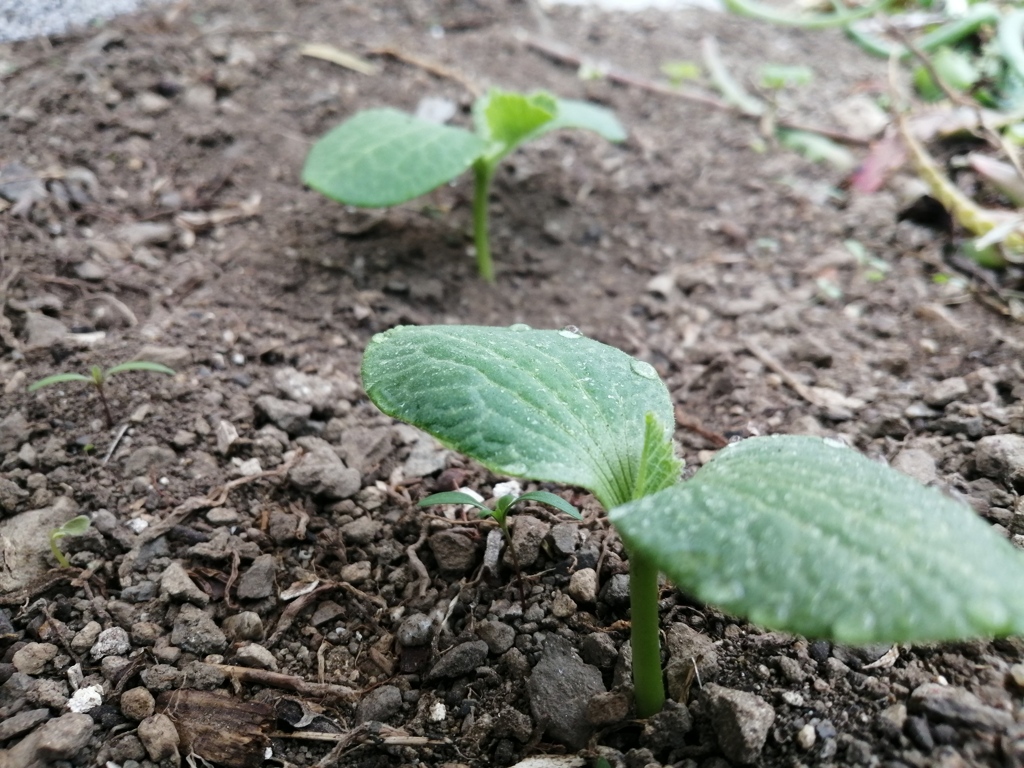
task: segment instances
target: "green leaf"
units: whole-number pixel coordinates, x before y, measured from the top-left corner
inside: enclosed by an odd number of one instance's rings
[[[813,80],[813,72],[808,66],[798,65],[766,64],[760,68],[760,77],[763,88],[780,89],[791,86],[800,86],[808,84]]]
[[[421,507],[452,504],[460,505],[465,504],[471,505],[487,515],[493,514],[491,510],[471,495],[461,492],[443,492],[430,495],[419,501],[417,506]]]
[[[767,627],[850,643],[919,641],[1023,633],[1024,625],[1024,557],[965,506],[837,443],[812,437],[778,436],[750,439],[725,448],[691,480],[610,511],[610,518],[630,550],[643,553],[688,593]]]
[[[507,328],[460,326],[398,327],[374,336],[366,350],[362,368],[364,390],[383,412],[428,431],[443,443],[481,462],[497,473],[581,486],[592,491],[608,509],[631,499],[645,443],[645,414],[653,412],[664,430],[664,440],[670,440],[674,414],[667,390],[653,367],[618,350],[569,331],[538,331],[521,325]]]
[[[557,113],[554,120],[542,127],[543,134],[559,129],[572,128],[589,130],[612,142],[626,141],[627,133],[615,115],[611,110],[589,102],[564,99],[557,99]]]
[[[488,140],[492,146],[487,152],[493,159],[500,158],[538,131],[543,125],[553,120],[556,114],[557,102],[551,95],[541,92],[529,95],[493,89],[474,104],[474,115],[478,134]]]
[[[165,374],[170,375],[175,375],[175,371],[167,366],[158,363],[146,361],[129,361],[113,366],[105,371],[105,376],[108,378],[118,373],[133,371],[141,371]]]
[[[582,514],[572,505],[560,497],[552,493],[544,491],[534,491],[523,494],[516,499],[516,503],[524,501],[532,501],[544,504],[553,507],[578,520],[582,520]]]
[[[70,382],[83,382],[92,383],[91,377],[76,373],[62,373],[49,376],[32,383],[27,389],[30,393],[41,388],[61,383]]]
[[[398,204],[422,195],[455,178],[468,168],[484,152],[486,145],[482,139],[465,130],[432,123],[393,109],[377,109],[360,112],[328,133],[315,143],[307,157],[302,176],[303,183],[330,198],[346,204],[365,207],[380,207]]]
[[[856,166],[856,160],[853,154],[846,148],[826,137],[819,134],[797,130],[781,129],[777,134],[781,144],[800,153],[809,160],[816,162],[825,161],[842,170],[850,170]]]
[[[678,481],[683,462],[675,456],[673,441],[665,439],[665,430],[653,413],[646,413],[645,418],[645,438],[640,466],[640,473],[634,489],[634,499],[653,494],[668,487]]]
[[[87,515],[79,515],[65,522],[58,530],[63,536],[79,536],[85,534],[88,530],[92,521]]]

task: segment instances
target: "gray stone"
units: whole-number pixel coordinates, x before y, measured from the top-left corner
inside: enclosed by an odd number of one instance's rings
[[[628,574],[615,574],[606,582],[600,593],[600,597],[603,602],[613,607],[625,607],[630,603],[629,578]]]
[[[91,717],[82,713],[67,713],[40,726],[33,734],[38,737],[37,744],[37,755],[47,763],[76,757],[87,745],[92,734],[94,723]]]
[[[25,340],[26,347],[30,349],[42,349],[50,347],[62,341],[69,335],[69,331],[63,323],[42,313],[29,311],[25,313],[23,333]]]
[[[908,702],[908,712],[928,715],[931,720],[937,720],[955,725],[994,731],[1000,731],[1010,726],[1014,721],[1013,715],[1009,712],[986,705],[976,696],[965,689],[936,683],[925,683],[914,689]]]
[[[41,674],[49,661],[55,658],[59,650],[57,646],[51,643],[29,642],[14,653],[11,659],[15,669],[23,674],[35,676]]]
[[[892,461],[892,467],[925,485],[935,482],[937,478],[936,461],[927,451],[920,449],[908,448],[899,452]]]
[[[431,535],[428,539],[428,543],[441,571],[448,573],[463,573],[475,567],[477,560],[477,545],[468,537],[453,530],[444,530]]]
[[[330,416],[335,413],[339,402],[351,395],[354,390],[354,383],[347,381],[342,381],[303,373],[290,366],[274,371],[272,381],[282,395],[289,400],[308,405],[318,414]]]
[[[227,646],[227,640],[224,634],[203,610],[186,602],[182,606],[174,623],[171,635],[171,643],[187,652],[202,656],[223,651]]]
[[[170,564],[161,575],[160,582],[160,593],[177,602],[188,602],[204,608],[210,601],[209,596],[198,587],[188,575],[184,568],[179,562],[175,561]]]
[[[977,470],[981,475],[1018,484],[1024,483],[1024,435],[1014,434],[1001,434],[983,437],[976,444],[975,462]]]
[[[239,665],[254,668],[272,670],[276,671],[279,667],[273,653],[263,646],[256,643],[247,643],[239,647],[236,653],[236,660]]]
[[[629,713],[631,702],[630,696],[620,690],[611,692],[600,692],[593,695],[587,703],[586,716],[588,723],[596,727],[600,727],[618,723],[624,720]]]
[[[0,477],[0,511],[10,514],[16,511],[23,501],[29,497],[29,492],[19,486],[14,482],[6,478]]]
[[[603,669],[609,669],[614,666],[618,658],[618,648],[613,638],[608,634],[601,632],[593,632],[582,639],[581,646],[581,653],[584,660],[588,663]]]
[[[153,715],[155,710],[155,699],[148,689],[141,687],[136,687],[128,690],[123,693],[120,700],[120,706],[122,713],[128,718],[135,721],[141,721]]]
[[[177,460],[177,456],[173,449],[162,446],[147,446],[133,451],[126,459],[124,465],[124,472],[127,477],[147,476],[152,471],[158,471],[174,465]]]
[[[0,521],[0,539],[4,544],[0,549],[0,593],[13,592],[32,583],[48,569],[48,558],[52,558],[48,543],[49,533],[79,513],[76,503],[68,497],[59,497],[48,507],[25,511]]]
[[[138,736],[151,760],[158,763],[165,760],[171,760],[176,766],[180,761],[180,757],[178,752],[179,736],[170,718],[164,714],[156,714],[140,722],[138,729]]]
[[[541,659],[534,668],[527,683],[531,710],[535,723],[544,724],[546,735],[574,750],[583,749],[594,728],[587,720],[587,704],[592,697],[606,691],[600,670],[582,661],[575,653],[567,640],[556,636],[549,636],[544,647]]]
[[[0,455],[16,450],[27,440],[30,433],[29,424],[22,412],[16,410],[11,412],[0,421]]]
[[[693,728],[693,719],[688,709],[673,702],[667,702],[664,710],[647,719],[641,737],[641,744],[655,752],[674,750],[685,746],[686,734]]]
[[[713,640],[682,622],[676,622],[670,626],[666,634],[666,647],[672,661],[681,662],[692,667],[696,664],[696,672],[702,682],[709,682],[717,675],[719,667],[718,654]]]
[[[597,602],[599,584],[597,572],[592,568],[584,568],[572,573],[567,590],[570,597],[578,603],[593,604]]]
[[[361,473],[366,474],[377,470],[382,462],[391,452],[393,448],[393,430],[389,427],[353,427],[344,430],[339,439],[339,451],[348,466],[357,470]]]
[[[318,604],[310,620],[311,624],[315,627],[320,627],[344,615],[347,611],[344,607],[332,600],[327,600]]]
[[[927,405],[937,408],[941,408],[953,401],[961,398],[968,394],[970,388],[963,377],[951,377],[933,384],[925,394],[923,400]]]
[[[379,722],[385,722],[401,710],[403,702],[401,690],[397,686],[389,685],[383,685],[367,693],[360,701],[356,710],[356,724],[372,721]]]
[[[158,693],[181,687],[183,680],[183,673],[175,667],[168,664],[157,664],[143,670],[140,675],[146,687],[150,690]]]
[[[399,644],[405,647],[419,647],[430,643],[434,634],[434,621],[428,616],[421,613],[414,613],[404,619],[399,626],[395,636]]]
[[[345,466],[329,444],[316,438],[304,438],[297,442],[308,451],[296,465],[291,468],[288,475],[290,481],[298,490],[332,499],[340,499],[349,498],[361,489],[361,474],[356,470]]]
[[[541,544],[551,528],[549,524],[528,514],[516,515],[511,523],[512,545],[515,549],[520,565],[524,568],[528,568],[534,565],[539,557]],[[512,552],[506,551],[503,558],[506,566],[513,566]]]
[[[427,676],[428,681],[445,678],[456,678],[469,674],[486,662],[488,651],[488,645],[483,640],[477,640],[462,643],[452,648],[433,665]]]
[[[121,627],[111,627],[100,632],[90,651],[93,659],[102,659],[108,656],[123,656],[132,649],[128,631]]]
[[[702,695],[721,749],[729,760],[743,764],[755,763],[760,755],[775,719],[775,710],[760,697],[751,693],[725,688],[712,683],[703,688]]]
[[[243,611],[227,617],[222,623],[222,628],[229,640],[233,642],[263,639],[264,629],[261,617],[253,611]]]
[[[575,523],[559,523],[551,527],[548,536],[548,540],[555,552],[566,557],[573,555],[579,542],[580,535],[579,526]]]
[[[0,743],[32,730],[41,723],[50,719],[50,710],[45,708],[22,710],[15,714],[9,716],[0,723]]]
[[[514,628],[504,623],[496,621],[484,621],[477,624],[476,631],[477,636],[486,643],[490,653],[499,656],[511,648],[515,640],[515,632]]]
[[[510,706],[501,708],[495,717],[493,732],[496,737],[501,738],[512,737],[522,743],[526,743],[532,734],[533,728],[533,722],[528,715]]]
[[[237,595],[240,599],[251,600],[267,598],[276,593],[276,580],[277,562],[275,557],[269,553],[256,558],[239,580]]]
[[[370,562],[366,560],[348,564],[342,567],[339,575],[342,582],[357,585],[361,584],[369,580],[372,574],[372,566]]]
[[[365,545],[373,541],[381,531],[384,523],[367,515],[363,516],[344,525],[339,529],[346,544]]]
[[[403,473],[406,478],[423,477],[445,470],[450,452],[429,436],[423,434],[413,445],[409,455],[403,465]]]
[[[292,437],[303,434],[308,431],[309,426],[308,422],[312,413],[312,405],[281,399],[267,394],[256,399],[255,404],[256,412]]]

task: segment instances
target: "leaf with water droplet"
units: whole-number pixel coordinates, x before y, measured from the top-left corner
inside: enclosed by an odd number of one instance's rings
[[[675,418],[668,392],[652,367],[646,364],[652,376],[634,374],[628,354],[583,336],[568,338],[561,331],[457,326],[425,326],[396,329],[386,332],[386,343],[371,341],[365,353],[362,372],[365,392],[382,411],[428,431],[446,445],[474,458],[496,472],[580,486],[592,491],[607,508],[631,499],[646,455],[671,458],[671,436]],[[653,440],[644,417],[652,412],[657,434],[666,450],[645,452],[645,442]]]
[[[967,507],[851,449],[814,437],[779,436],[748,439],[723,450],[690,480],[610,511],[610,519],[630,550],[643,553],[689,594],[772,628],[851,643],[920,641],[1024,633],[1024,556]]]

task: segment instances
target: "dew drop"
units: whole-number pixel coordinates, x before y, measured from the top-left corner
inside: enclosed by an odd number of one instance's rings
[[[568,325],[558,331],[560,336],[571,339],[580,338],[581,334],[579,328],[573,325]]]
[[[371,341],[375,343],[381,343],[387,340],[388,336],[385,332],[379,332],[381,333],[376,333],[372,336]]]
[[[657,380],[659,376],[655,368],[646,362],[633,359],[630,364],[630,367],[633,373],[644,378],[652,380]]]
[[[517,332],[532,330],[528,324],[522,323],[516,323],[509,326],[509,330]]]
[[[824,437],[823,440],[824,444],[834,448],[846,448],[848,447],[847,443],[843,440],[839,438],[829,437]]]

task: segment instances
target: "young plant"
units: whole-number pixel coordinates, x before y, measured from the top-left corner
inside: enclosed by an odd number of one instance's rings
[[[79,515],[67,521],[59,527],[51,531],[49,535],[49,543],[52,554],[61,567],[68,568],[70,564],[67,558],[62,552],[57,545],[59,539],[69,536],[79,536],[85,534],[90,527],[91,521],[89,517],[84,515]]]
[[[491,517],[496,521],[504,538],[514,565],[521,599],[525,604],[525,591],[523,586],[522,571],[509,529],[507,519],[513,508],[521,503],[531,501],[551,506],[581,521],[582,516],[577,509],[560,497],[552,493],[541,491],[530,492],[516,496],[511,494],[506,494],[496,499],[494,509],[491,509],[467,493],[455,491],[438,493],[426,497],[417,504],[422,507],[445,504],[467,504],[476,508],[482,517]]]
[[[504,328],[434,326],[399,327],[374,336],[363,357],[364,391],[383,412],[421,428],[497,473],[580,486],[591,491],[607,510],[629,557],[634,686],[637,711],[641,717],[659,712],[664,700],[659,643],[658,574],[663,571],[684,592],[766,627],[850,644],[936,640],[1024,633],[1024,557],[965,506],[833,440],[801,436],[756,437],[728,446],[684,483],[673,447],[673,408],[667,389],[652,366],[569,330],[541,331],[521,325]]]
[[[481,277],[492,283],[494,278],[488,233],[488,201],[490,186],[499,161],[521,144],[557,129],[574,128],[591,130],[611,141],[623,141],[627,135],[611,111],[586,102],[562,99],[542,91],[526,94],[493,89],[473,104],[475,133],[460,128],[441,125],[389,108],[361,111],[316,141],[306,160],[302,176],[303,183],[337,202],[360,207],[384,207],[406,202],[451,181],[471,167],[474,174],[473,224],[477,263]]]
[[[174,370],[161,364],[147,361],[129,361],[114,366],[105,370],[98,366],[92,366],[88,375],[77,373],[62,373],[49,376],[35,382],[28,387],[29,393],[45,387],[67,382],[86,382],[94,387],[99,397],[104,413],[107,427],[112,428],[115,423],[111,413],[105,391],[105,384],[111,377],[119,373],[131,371],[142,371],[172,375],[176,374]]]

